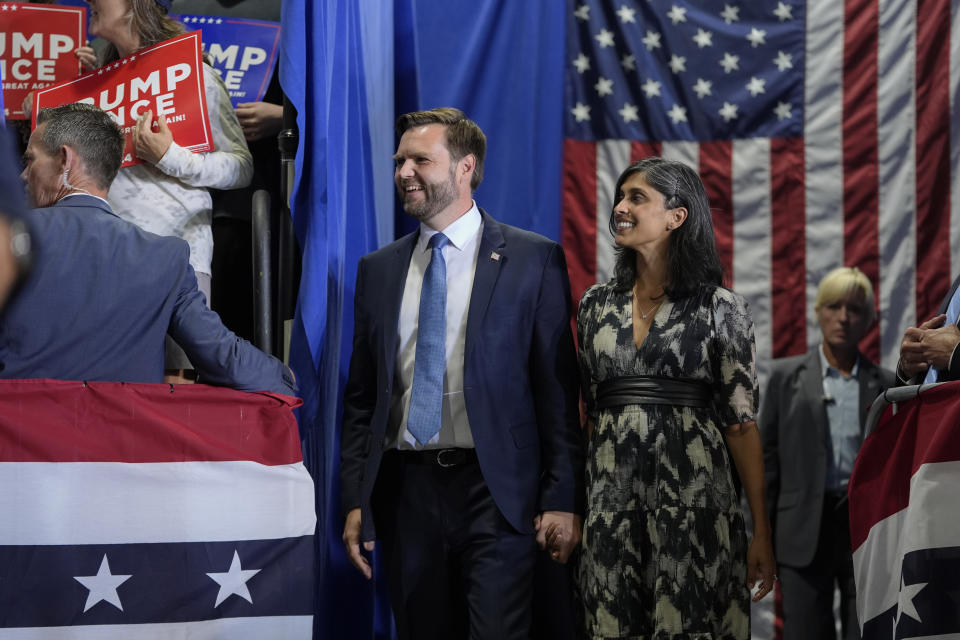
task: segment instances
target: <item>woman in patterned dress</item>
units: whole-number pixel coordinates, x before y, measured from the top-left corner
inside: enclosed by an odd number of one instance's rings
[[[578,312],[578,343],[588,423],[587,509],[578,582],[588,638],[749,638],[750,589],[756,584],[755,602],[772,590],[775,567],[764,500],[761,443],[755,420],[758,401],[752,321],[744,299],[723,286],[706,194],[699,178],[687,165],[651,157],[628,167],[618,179],[609,227],[618,247],[614,279],[592,287],[583,295]],[[737,471],[753,516],[753,538],[748,546],[733,469]]]

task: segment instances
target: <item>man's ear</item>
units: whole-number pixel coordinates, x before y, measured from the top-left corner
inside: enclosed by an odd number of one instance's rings
[[[62,144],[58,152],[58,156],[61,162],[61,170],[72,170],[77,159],[76,152],[71,148]]]
[[[476,157],[472,154],[467,154],[461,159],[459,163],[463,176],[467,178],[468,183],[472,177],[472,174],[476,166]]]

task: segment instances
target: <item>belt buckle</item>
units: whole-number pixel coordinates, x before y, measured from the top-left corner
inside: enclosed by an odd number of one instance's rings
[[[436,461],[438,465],[443,468],[448,468],[457,466],[463,462],[459,458],[457,449],[440,449],[436,455]],[[448,463],[443,461],[444,454],[451,454],[453,461]]]

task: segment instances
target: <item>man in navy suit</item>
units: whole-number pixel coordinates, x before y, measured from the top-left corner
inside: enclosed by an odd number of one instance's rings
[[[398,119],[395,184],[406,211],[420,221],[420,230],[362,258],[358,266],[353,351],[346,391],[341,443],[341,498],[346,520],[343,537],[351,562],[369,578],[373,571],[361,548],[371,552],[377,539],[385,556],[390,594],[400,639],[465,638],[506,640],[530,637],[533,570],[537,543],[562,563],[579,542],[583,464],[578,425],[576,361],[570,326],[571,305],[563,249],[545,238],[497,222],[475,204],[471,195],[482,179],[486,142],[482,131],[459,110],[446,108],[407,114]],[[444,274],[431,276],[439,263]]]
[[[36,248],[32,274],[0,317],[0,378],[44,378],[139,382],[163,381],[164,335],[169,332],[197,365],[204,382],[250,391],[270,391],[292,395],[296,392],[289,368],[228,331],[214,312],[208,311],[189,262],[189,248],[183,240],[150,234],[115,216],[104,198],[121,164],[124,136],[106,113],[90,105],[72,104],[42,111],[24,156],[25,166],[22,176],[35,209],[26,216]]]

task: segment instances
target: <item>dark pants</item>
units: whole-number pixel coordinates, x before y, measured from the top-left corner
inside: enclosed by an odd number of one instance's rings
[[[477,461],[446,468],[424,462],[408,454],[390,451],[384,455],[373,503],[379,548],[384,552],[388,584],[398,633],[400,640],[528,640],[531,632],[531,597],[536,546],[533,534],[520,534],[504,519],[489,493]]]
[[[817,550],[811,564],[801,568],[782,566],[778,568],[783,598],[783,640],[821,640],[836,637],[836,624],[833,613],[834,593],[835,585],[840,591],[840,620],[843,640],[858,640],[860,636],[856,613],[856,595],[849,527],[848,502],[845,495],[829,494],[825,497]]]

